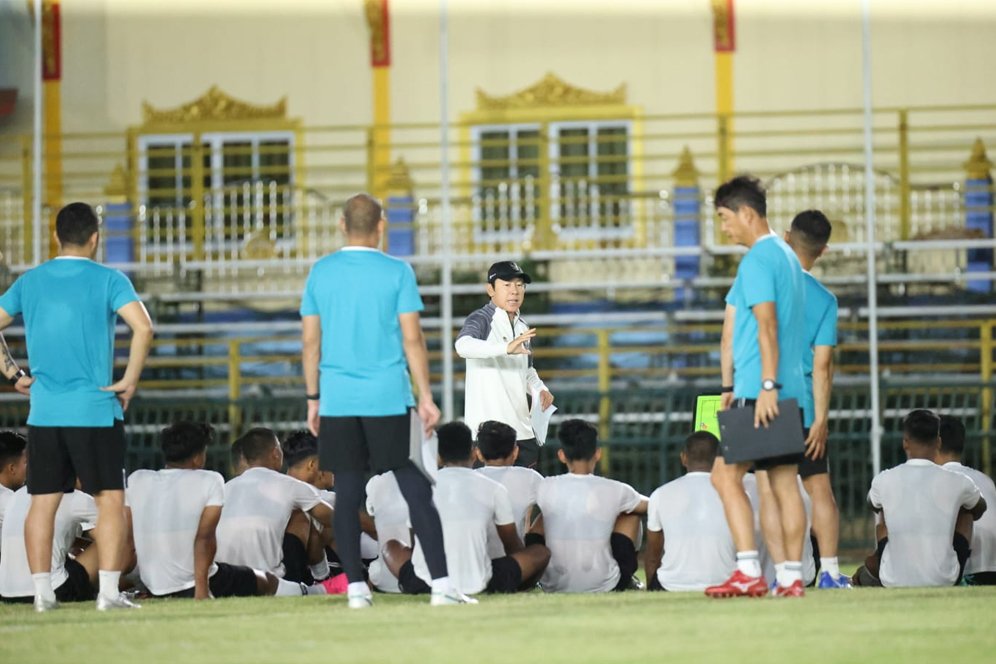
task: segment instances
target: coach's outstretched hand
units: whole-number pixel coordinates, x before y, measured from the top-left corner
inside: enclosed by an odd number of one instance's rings
[[[127,411],[130,402],[134,396],[137,390],[137,384],[129,381],[124,378],[109,386],[100,388],[101,391],[110,392],[115,393],[122,407],[122,411]]]
[[[14,389],[19,393],[29,396],[31,386],[35,379],[33,377],[25,375],[18,379],[17,383],[14,385]]]
[[[526,354],[527,355],[531,353],[529,345],[529,341],[536,336],[537,331],[536,328],[531,328],[512,340],[508,345],[506,351],[508,355]]]

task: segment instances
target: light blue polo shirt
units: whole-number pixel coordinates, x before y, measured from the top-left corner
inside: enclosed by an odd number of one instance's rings
[[[813,376],[814,350],[816,346],[837,346],[838,301],[836,297],[809,272],[804,272],[804,279],[806,298],[805,308],[806,314],[806,331],[808,342],[803,358],[803,365],[806,393],[804,408],[804,426],[811,426],[815,416],[815,408],[813,390]]]
[[[758,341],[758,323],[751,310],[755,305],[767,302],[775,302],[778,323],[778,341],[779,353],[778,374],[774,379],[783,386],[779,391],[779,399],[795,398],[803,406],[806,394],[803,373],[804,352],[808,347],[805,320],[805,289],[802,268],[792,249],[780,238],[772,234],[759,239],[750,249],[741,261],[733,286],[727,295],[726,302],[736,308],[733,338],[734,398],[756,399],[761,389],[761,359]]]
[[[11,316],[23,315],[30,371],[35,380],[31,388],[28,424],[34,426],[111,427],[116,419],[123,419],[123,412],[115,395],[98,389],[112,384],[113,342],[118,309],[139,299],[131,281],[121,272],[84,258],[59,257],[23,273],[0,299],[0,307]]]
[[[316,262],[306,282],[300,310],[301,317],[318,315],[321,321],[320,416],[384,416],[404,414],[414,404],[399,318],[400,314],[423,311],[423,305],[411,265],[376,250],[363,247],[346,247]]]

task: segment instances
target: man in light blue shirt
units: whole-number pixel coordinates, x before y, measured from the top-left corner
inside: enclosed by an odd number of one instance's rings
[[[349,582],[348,604],[352,609],[372,606],[372,596],[364,578],[361,558],[359,511],[362,505],[367,470],[377,473],[393,471],[408,506],[413,528],[424,550],[432,579],[432,605],[465,603],[467,599],[449,581],[439,515],[432,502],[431,484],[409,459],[410,411],[414,406],[428,432],[441,417],[433,399],[429,380],[428,357],[419,316],[423,306],[411,266],[378,250],[385,226],[381,204],[368,194],[358,194],[347,200],[339,226],[347,238],[346,247],[317,261],[309,275],[302,298],[302,357],[310,430],[319,437],[319,459],[322,469],[334,471],[336,482],[336,515],[334,527],[338,553]],[[411,393],[412,378],[418,391],[417,405]]]
[[[35,608],[40,612],[58,607],[49,577],[55,516],[64,493],[72,492],[78,477],[83,491],[95,496],[100,526],[96,533],[99,558],[100,592],[97,599],[97,610],[137,607],[117,592],[127,534],[124,510],[124,441],[123,414],[135,392],[153,336],[152,321],[125,274],[94,262],[99,240],[99,220],[91,207],[83,203],[71,203],[57,213],[56,228],[59,256],[23,274],[0,299],[0,330],[10,325],[17,314],[23,316],[29,363],[34,381],[30,389],[28,491],[33,497],[25,525],[25,543],[36,589]],[[133,330],[128,363],[122,379],[112,381],[114,332],[118,315]]]
[[[722,336],[721,365],[723,384],[723,407],[754,407],[755,426],[765,426],[778,415],[778,398],[804,401],[803,356],[806,347],[805,330],[805,298],[802,269],[792,249],[780,238],[773,234],[767,221],[765,192],[757,179],[742,175],[722,185],[716,192],[715,203],[724,233],[736,243],[748,247],[728,296]],[[717,457],[711,479],[720,495],[737,551],[737,569],[726,583],[706,589],[706,594],[713,597],[763,596],[768,590],[762,575],[753,529],[753,514],[742,481],[750,463],[726,464],[722,457]],[[762,501],[762,523],[779,529],[787,556],[774,594],[795,597],[803,595],[801,559],[807,518],[796,478],[799,455],[756,460],[755,467],[767,471],[776,501]]]

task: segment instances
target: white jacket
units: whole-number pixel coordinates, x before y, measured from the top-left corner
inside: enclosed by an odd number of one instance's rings
[[[529,327],[517,313],[512,322],[507,314],[490,302],[467,317],[455,343],[456,352],[466,360],[465,397],[464,421],[476,435],[477,428],[483,421],[494,420],[507,424],[516,430],[518,440],[534,439],[526,393],[543,391],[547,389],[532,365],[532,355],[508,355],[507,346],[516,337],[527,331]]]

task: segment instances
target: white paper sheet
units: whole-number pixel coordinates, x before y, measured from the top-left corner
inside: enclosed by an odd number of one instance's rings
[[[532,391],[531,421],[534,434],[538,444],[543,445],[545,444],[551,418],[557,410],[556,406],[552,404],[544,411],[541,406],[540,393],[537,391]]]
[[[428,478],[431,483],[435,484],[436,475],[438,471],[436,463],[438,444],[435,434],[430,437],[426,438],[422,421],[414,408],[410,410],[410,427],[409,458],[416,467]]]

